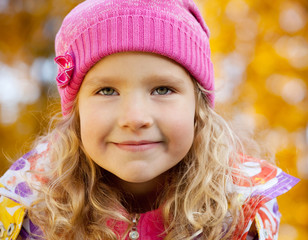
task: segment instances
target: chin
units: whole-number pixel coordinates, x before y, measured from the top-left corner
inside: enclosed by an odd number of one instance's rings
[[[155,177],[138,176],[134,177],[130,176],[125,176],[123,177],[117,176],[124,181],[128,182],[129,183],[135,183],[137,184],[149,182],[155,178]]]

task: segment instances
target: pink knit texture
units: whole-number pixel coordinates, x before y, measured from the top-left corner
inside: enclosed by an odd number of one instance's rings
[[[214,76],[212,63],[210,59],[209,32],[207,27],[198,9],[192,0],[87,0],[76,7],[66,16],[56,37],[55,45],[57,57],[68,54],[73,57],[74,65],[74,72],[68,84],[64,86],[57,85],[61,98],[62,112],[64,116],[70,112],[73,104],[85,75],[92,66],[105,56],[118,52],[131,51],[151,52],[166,56],[177,62],[187,69],[194,78],[206,89],[212,92],[207,95],[211,105],[214,106]],[[59,74],[64,70],[59,67]]]

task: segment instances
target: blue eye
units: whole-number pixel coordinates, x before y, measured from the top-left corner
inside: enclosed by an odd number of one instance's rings
[[[106,88],[103,88],[97,93],[108,96],[114,95],[117,95],[117,93],[113,88],[109,87],[104,87]]]
[[[166,87],[162,87],[164,86],[160,87],[159,87],[155,89],[153,94],[156,95],[166,95],[172,93],[172,90],[170,88]]]

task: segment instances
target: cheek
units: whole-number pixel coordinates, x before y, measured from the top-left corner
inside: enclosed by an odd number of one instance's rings
[[[174,108],[175,111],[169,112],[165,119],[169,118],[168,125],[165,130],[169,132],[169,137],[167,133],[167,138],[169,138],[170,143],[172,143],[170,147],[172,147],[176,153],[184,154],[183,158],[189,150],[192,144],[194,136],[194,118],[195,112],[194,105],[191,105],[191,107],[179,107],[178,109]]]
[[[89,101],[89,103],[81,103],[79,107],[80,122],[81,130],[81,131],[85,132],[90,131],[96,132],[96,128],[101,128],[105,123],[106,125],[108,118],[105,116],[110,116],[110,114],[108,115],[108,110],[104,107],[100,106],[98,103],[94,102],[94,103]]]
[[[92,119],[88,117],[84,117],[85,112],[84,112],[80,114],[80,129],[81,139],[82,143],[86,150],[86,151],[90,150],[87,147],[92,145],[92,140],[94,139],[93,132],[92,132],[95,127],[96,126],[93,126],[93,119]],[[91,126],[92,124],[92,127],[89,126]]]
[[[187,145],[189,145],[189,149],[193,141],[194,133],[194,117],[192,116],[182,116],[182,118],[180,119],[176,119],[173,123],[173,131],[174,137],[178,145],[178,146],[182,146],[186,148],[187,148]]]
[[[106,124],[104,120],[100,117],[105,115],[101,114],[100,113],[100,112],[96,110],[92,107],[87,105],[81,105],[79,109],[80,119],[80,129],[81,139],[83,144],[86,148],[92,145],[95,140],[98,136],[98,132],[102,132],[102,127]]]
[[[85,107],[81,107],[79,108],[80,124],[81,136],[87,133],[87,131],[91,130],[92,128],[88,126],[92,126],[91,125],[94,121],[94,117],[89,110]]]
[[[81,139],[84,146],[87,150],[91,149],[96,151],[100,148],[105,146],[102,144],[108,135],[114,128],[116,115],[114,113],[115,107],[106,105],[102,106],[101,102],[93,102],[93,101],[88,104],[80,104],[79,108],[80,122],[80,129]]]

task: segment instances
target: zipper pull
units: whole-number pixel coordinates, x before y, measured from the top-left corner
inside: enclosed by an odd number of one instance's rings
[[[133,221],[132,219],[133,224],[132,228],[129,234],[129,238],[132,240],[136,240],[139,239],[139,234],[137,230],[137,228],[138,222],[140,217],[139,214],[136,214],[133,219]]]

